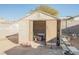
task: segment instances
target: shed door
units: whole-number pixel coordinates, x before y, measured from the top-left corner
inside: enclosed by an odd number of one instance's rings
[[[51,42],[52,40],[56,40],[57,34],[57,20],[47,20],[46,23],[46,42]]]

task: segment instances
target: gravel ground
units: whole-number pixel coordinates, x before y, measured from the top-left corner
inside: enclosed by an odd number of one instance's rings
[[[52,50],[50,47],[47,46],[47,47],[42,46],[44,47],[31,48],[33,47],[23,47],[16,44],[6,38],[2,38],[1,40],[0,38],[0,55],[63,55],[62,51],[63,51],[61,47],[57,47],[55,46],[56,45],[52,46]]]
[[[74,39],[70,40],[71,45],[75,47],[79,50],[79,37],[78,39]]]

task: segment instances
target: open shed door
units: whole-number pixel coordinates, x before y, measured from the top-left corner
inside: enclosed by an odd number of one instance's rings
[[[46,23],[46,43],[49,42],[50,42],[55,39],[57,38],[57,20],[47,20]]]

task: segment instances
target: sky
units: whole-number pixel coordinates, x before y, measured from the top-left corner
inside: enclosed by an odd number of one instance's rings
[[[32,10],[33,10],[40,5],[36,4],[0,4],[0,18],[4,18],[5,20],[9,20],[14,21],[18,20],[23,17],[27,15],[27,13],[28,13]],[[56,9],[59,13],[59,17],[72,16],[79,15],[79,4],[51,4],[47,6],[51,6],[49,7]]]

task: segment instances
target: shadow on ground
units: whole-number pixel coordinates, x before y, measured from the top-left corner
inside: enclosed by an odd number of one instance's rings
[[[16,46],[18,47],[13,47],[13,48],[6,51],[4,52],[8,55],[63,55],[62,50],[63,49],[55,46],[52,47],[54,48],[51,49],[47,47],[40,47],[36,48],[28,47]]]
[[[18,40],[19,42],[18,37],[18,32],[17,34],[9,35],[11,36],[7,36],[5,37],[13,43],[18,44]]]

